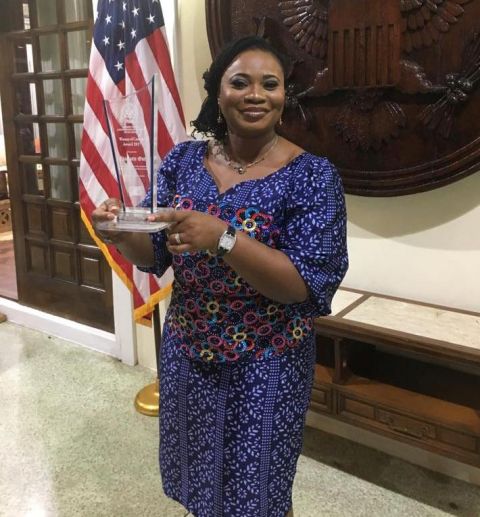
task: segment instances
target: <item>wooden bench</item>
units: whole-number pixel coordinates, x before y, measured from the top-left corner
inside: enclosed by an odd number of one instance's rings
[[[341,289],[336,295],[331,316],[316,319],[315,325],[317,340],[317,361],[311,409],[339,420],[474,466],[480,466],[480,314],[441,307],[349,289]]]

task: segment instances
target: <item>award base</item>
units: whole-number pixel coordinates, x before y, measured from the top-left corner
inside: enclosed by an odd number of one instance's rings
[[[100,222],[95,225],[96,228],[102,231],[126,232],[147,233],[154,233],[168,227],[171,223],[161,222],[147,222],[145,221],[137,222],[117,220],[117,221]]]
[[[146,220],[146,217],[152,213],[149,209],[128,209],[124,212],[121,212],[116,219],[109,221],[99,222],[94,226],[102,231],[128,232],[149,233],[153,233],[164,229],[170,226],[171,223],[154,221],[153,222]],[[161,212],[161,208],[156,210]],[[167,211],[172,209],[163,209]]]

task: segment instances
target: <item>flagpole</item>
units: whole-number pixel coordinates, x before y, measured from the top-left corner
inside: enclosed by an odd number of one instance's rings
[[[153,323],[154,333],[155,349],[157,365],[157,377],[155,382],[146,386],[139,391],[135,399],[135,408],[140,413],[149,416],[158,416],[160,403],[159,396],[159,379],[158,375],[160,363],[159,359],[161,338],[160,317],[159,304],[156,304],[153,313]]]

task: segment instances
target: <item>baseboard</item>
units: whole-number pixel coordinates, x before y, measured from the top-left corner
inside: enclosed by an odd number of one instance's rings
[[[0,312],[4,313],[11,322],[25,327],[43,332],[53,336],[58,337],[99,352],[116,357],[120,357],[120,348],[114,334],[43,312],[20,304],[11,300],[0,297]]]
[[[416,447],[411,446],[343,422],[325,415],[321,415],[310,411],[307,414],[307,425],[314,428],[333,434],[381,451],[409,462],[463,481],[480,486],[480,469]]]

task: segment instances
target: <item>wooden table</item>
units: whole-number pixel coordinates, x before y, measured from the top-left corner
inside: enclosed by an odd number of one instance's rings
[[[341,289],[335,297],[332,315],[316,320],[315,326],[317,337],[317,362],[311,409],[337,419],[472,465],[480,466],[480,314],[424,304],[410,300],[387,297],[361,291]]]

